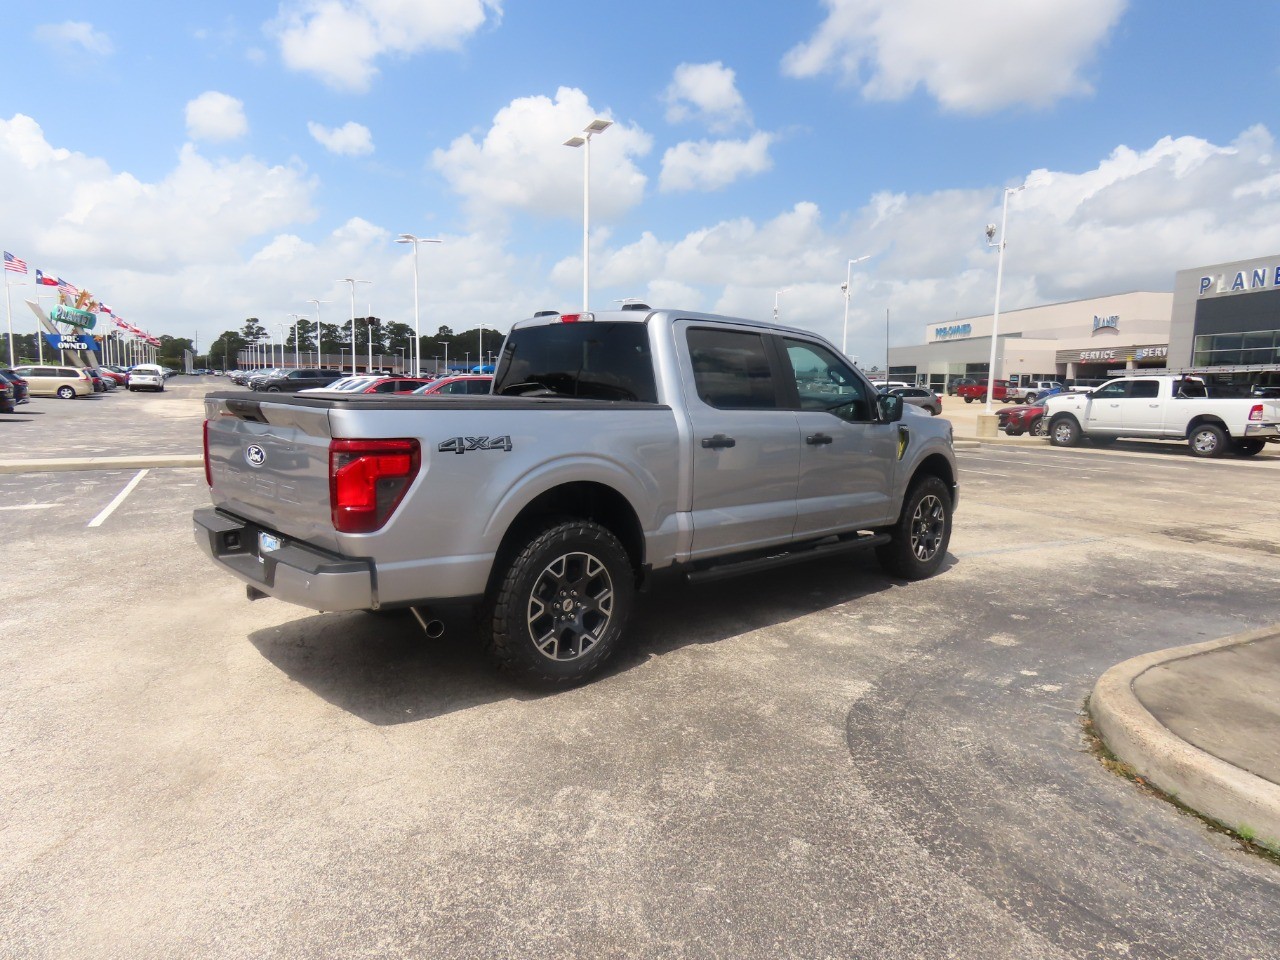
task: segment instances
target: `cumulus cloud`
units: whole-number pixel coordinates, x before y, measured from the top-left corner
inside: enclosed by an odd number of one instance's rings
[[[680,64],[674,72],[673,79],[663,95],[667,105],[666,119],[672,124],[692,119],[703,121],[713,132],[725,132],[741,124],[751,124],[751,117],[744,100],[736,87],[735,72],[717,61],[703,64]]]
[[[188,137],[193,140],[224,141],[236,139],[245,135],[249,129],[242,101],[221,92],[208,91],[187,103],[185,112]]]
[[[834,71],[872,100],[900,100],[922,87],[947,110],[981,114],[1019,103],[1042,108],[1064,97],[1091,94],[1092,88],[1082,74],[1123,13],[1128,0],[976,0],[963,4],[939,3],[935,0],[823,0],[828,15],[811,38],[788,51],[782,63],[784,73],[801,78]]]
[[[593,109],[582,90],[561,87],[553,99],[537,96],[516,99],[498,112],[481,142],[465,134],[432,154],[432,162],[475,215],[485,219],[518,210],[544,216],[580,216],[583,186],[582,146],[573,151],[563,145],[565,140],[583,130],[594,117],[609,115]],[[614,125],[592,139],[591,204],[593,217],[609,219],[636,205],[642,198],[647,179],[633,161],[651,150],[651,137],[638,127],[615,121]]]
[[[374,151],[371,133],[367,127],[355,122],[348,122],[341,127],[329,128],[315,122],[307,122],[308,129],[314,139],[331,152],[339,155],[354,156],[368,155]]]
[[[844,302],[840,289],[848,259],[874,255],[852,271],[850,352],[882,362],[886,310],[890,311],[894,343],[921,343],[924,324],[990,312],[994,296],[995,252],[985,244],[984,224],[999,221],[1004,185],[921,194],[875,194],[856,210],[838,212],[832,221],[813,203],[801,202],[768,221],[732,218],[675,238],[646,234],[640,241],[593,250],[598,285],[626,292],[680,290],[696,298],[674,305],[766,319],[771,314],[775,291],[788,288],[780,299],[781,320],[839,341]],[[1002,308],[1009,309],[1137,290],[1170,290],[1177,269],[1280,251],[1280,169],[1271,132],[1260,126],[1245,131],[1230,145],[1216,145],[1195,137],[1165,138],[1145,148],[1120,147],[1085,171],[1027,171],[1030,186],[1010,199]],[[569,279],[574,258],[566,258],[553,275]]]
[[[745,176],[752,176],[768,170],[773,166],[768,150],[773,138],[771,134],[756,131],[748,140],[733,140],[684,142],[664,152],[659,184],[661,191],[718,190]]]
[[[366,92],[379,70],[374,62],[387,55],[407,56],[432,49],[456,49],[491,18],[495,23],[501,18],[501,0],[434,0],[428,4],[400,0],[289,0],[270,27],[279,39],[283,61],[289,68],[312,74],[336,89]]]
[[[68,21],[60,24],[47,24],[37,26],[35,32],[38,39],[58,49],[66,51],[81,51],[103,56],[107,56],[114,52],[114,47],[109,37],[86,22]]]

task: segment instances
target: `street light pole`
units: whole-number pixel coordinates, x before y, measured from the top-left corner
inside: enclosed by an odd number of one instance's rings
[[[585,147],[584,161],[583,268],[583,312],[589,312],[589,198],[590,176],[590,145],[593,135],[601,133],[613,124],[612,120],[594,119],[584,128],[583,135],[575,135],[564,142],[565,147]]]
[[[355,316],[355,293],[356,285],[361,283],[372,284],[372,281],[349,278],[343,278],[340,282],[348,282],[350,285],[350,323],[352,366],[352,376],[356,375],[356,339]]]
[[[420,238],[408,233],[402,233],[396,242],[401,243],[411,243],[413,247],[414,281],[414,311],[415,322],[414,327],[415,335],[413,352],[414,368],[414,376],[420,376],[420,336],[419,289],[418,250],[419,243],[442,243],[442,239],[428,238]]]
[[[782,289],[775,291],[775,300],[772,317],[775,324],[778,322],[779,316],[779,300],[780,294],[789,290],[789,288],[782,288]]]
[[[870,254],[858,258],[848,260],[846,280],[842,287],[845,303],[842,342],[842,354],[847,355],[847,340],[849,309],[851,294],[851,269],[854,264],[869,260]]]
[[[448,342],[442,341],[437,341],[437,344],[444,346],[444,358],[445,374],[447,377],[449,371],[448,362]]]
[[[321,361],[319,350],[320,342],[320,325],[321,313],[320,304],[329,303],[333,301],[311,298],[307,302],[315,305],[317,313],[317,323],[316,327],[317,341],[317,366],[325,366]]]
[[[993,412],[992,399],[996,368],[1000,299],[1002,280],[1003,257],[1006,244],[1006,233],[1008,202],[1010,195],[1022,191],[1026,187],[1025,183],[1016,187],[1005,188],[1003,200],[1002,218],[1000,228],[999,240],[995,242],[995,224],[989,224],[987,228],[988,245],[998,247],[998,260],[989,367],[986,397],[985,413],[989,415]]]

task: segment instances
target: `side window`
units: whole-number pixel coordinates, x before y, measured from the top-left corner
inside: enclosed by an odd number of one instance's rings
[[[442,387],[439,393],[449,395],[453,395],[465,393],[466,385],[465,381],[456,381]]]
[[[1094,392],[1093,396],[1098,399],[1119,399],[1129,396],[1128,388],[1130,384],[1126,381],[1116,381],[1110,383]]]
[[[57,376],[64,378],[79,378],[80,375],[78,371],[71,369],[61,368],[57,370]]]
[[[688,331],[687,340],[697,392],[702,401],[717,409],[775,409],[777,405],[775,387],[763,337],[758,333],[694,328]]]
[[[467,394],[489,394],[491,386],[489,382],[481,380],[475,380],[473,381],[468,381],[467,388]]]
[[[381,394],[394,393],[399,385],[400,381],[386,381],[375,385],[374,393]]]
[[[1132,398],[1155,398],[1159,396],[1159,382],[1154,380],[1135,380],[1131,382],[1129,396]]]
[[[873,407],[867,386],[840,358],[822,346],[802,341],[787,339],[784,343],[794,376],[801,410],[822,410],[849,421],[868,421],[872,419]]]

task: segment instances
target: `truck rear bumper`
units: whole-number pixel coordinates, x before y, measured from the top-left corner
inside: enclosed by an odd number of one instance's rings
[[[1245,428],[1244,435],[1248,438],[1270,438],[1280,437],[1280,424],[1276,423],[1248,423]]]
[[[345,557],[271,535],[269,531],[214,508],[195,510],[193,517],[195,539],[208,556],[224,569],[259,591],[277,599],[318,611],[340,611],[369,609],[377,606],[374,569],[371,560]]]

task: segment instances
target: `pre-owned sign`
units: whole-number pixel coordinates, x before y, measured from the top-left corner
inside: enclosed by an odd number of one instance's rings
[[[48,345],[55,350],[79,351],[84,350],[98,350],[98,344],[92,336],[84,335],[77,336],[73,335],[58,335],[45,333],[44,338]]]

